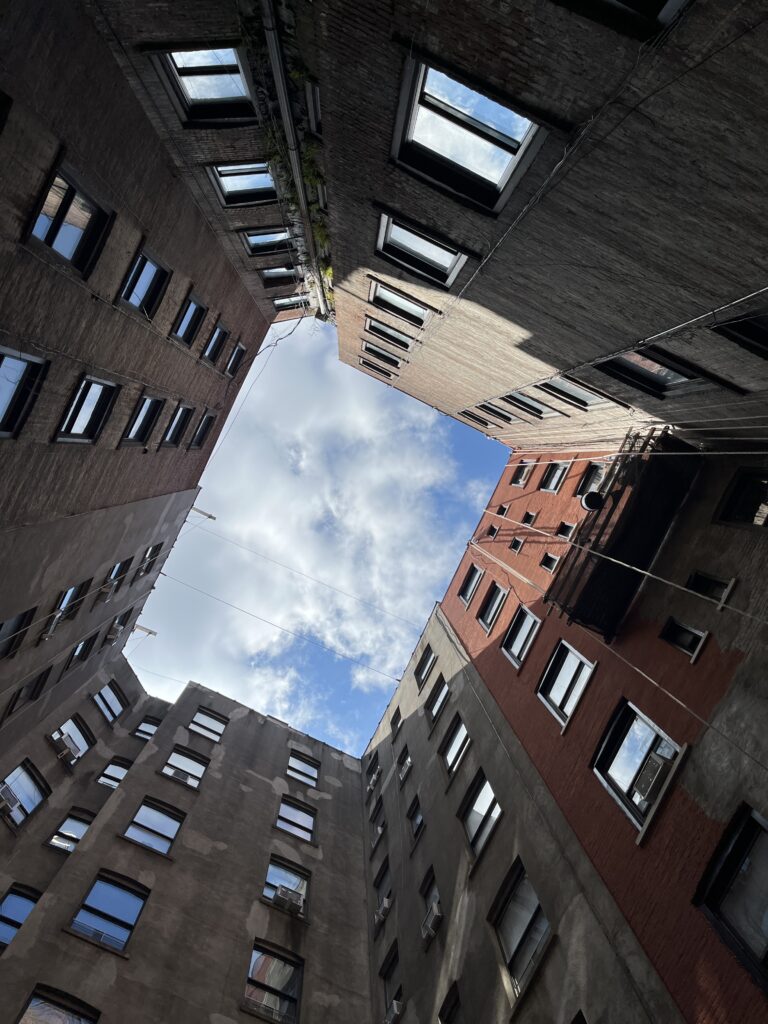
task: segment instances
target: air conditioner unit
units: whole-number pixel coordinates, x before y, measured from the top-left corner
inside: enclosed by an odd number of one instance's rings
[[[404,781],[412,767],[412,762],[410,756],[402,766],[399,772],[399,777],[400,783]]]
[[[44,641],[50,639],[53,635],[59,623],[61,616],[58,614],[54,614],[50,619],[49,623],[41,634],[39,638],[40,641]]]
[[[5,783],[0,783],[0,814],[5,815],[10,815],[15,809],[19,807],[20,803],[19,799],[11,788]]]
[[[377,766],[371,777],[367,788],[367,792],[371,793],[375,787],[381,775],[382,771],[381,766]]]
[[[393,902],[391,898],[386,897],[381,900],[377,909],[374,913],[374,921],[377,926],[382,924],[388,915]]]
[[[294,914],[301,914],[304,904],[304,896],[295,890],[285,885],[278,885],[272,901],[275,906]]]
[[[188,784],[190,777],[189,773],[181,769],[177,768],[171,768],[170,771],[171,776],[180,780]]]
[[[80,757],[81,753],[79,746],[73,738],[66,732],[62,732],[58,737],[51,737],[54,748],[58,751],[57,755],[59,759],[70,757],[76,759]]]
[[[117,588],[118,581],[114,580],[109,580],[99,588],[97,595],[97,600],[107,603],[114,594]]]
[[[434,937],[442,922],[443,916],[439,901],[435,901],[430,906],[426,916],[421,926],[421,930],[422,938],[427,939]]]
[[[383,1024],[394,1024],[402,1018],[404,1008],[404,1004],[400,1001],[394,999],[390,1004],[383,1022]]]
[[[114,627],[107,632],[107,641],[113,644],[117,642],[124,629],[123,625],[119,625]]]
[[[671,767],[672,762],[654,753],[650,753],[647,758],[634,783],[634,790],[643,800],[652,801],[656,798]]]

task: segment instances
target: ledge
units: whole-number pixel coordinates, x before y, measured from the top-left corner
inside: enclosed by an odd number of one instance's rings
[[[181,786],[187,791],[195,794],[199,792],[199,787],[193,787],[188,784],[165,773],[161,770],[157,770],[155,774],[166,780]]]
[[[305,925],[309,925],[309,917],[305,914],[293,914],[283,908],[276,906],[272,900],[270,900],[262,895],[259,898],[260,901],[271,909],[281,913],[287,916],[293,920],[297,921]]]
[[[82,934],[67,926],[60,930],[102,951],[126,960],[130,960],[130,955],[124,952],[105,945]]]
[[[116,833],[116,837],[124,841],[149,852],[157,856],[159,856],[171,862],[176,860],[168,854],[139,842],[121,833]]]

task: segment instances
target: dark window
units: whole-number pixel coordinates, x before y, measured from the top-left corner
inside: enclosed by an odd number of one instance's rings
[[[422,230],[413,228],[391,215],[382,214],[377,239],[377,253],[415,274],[447,287],[452,285],[466,261],[467,256],[452,244],[434,239]]]
[[[401,785],[403,784],[412,767],[413,763],[407,746],[404,746],[397,759],[397,769],[399,781]]]
[[[541,907],[535,891],[523,867],[519,861],[505,884],[501,905],[494,915],[493,922],[514,987],[515,994],[519,995],[531,976],[540,959],[550,934],[550,927]]]
[[[399,708],[396,708],[390,719],[390,726],[393,740],[395,738],[402,725],[402,717]]]
[[[596,368],[602,372],[620,381],[657,398],[663,398],[680,387],[698,379],[690,369],[653,347],[648,347],[638,352],[628,352],[598,364]]]
[[[145,395],[141,397],[126,430],[122,440],[122,444],[131,444],[144,445],[148,442],[165,405],[165,400]]]
[[[360,357],[358,361],[360,366],[368,370],[388,379],[393,379],[398,375],[379,366],[367,359]]]
[[[400,981],[398,946],[396,940],[388,951],[380,971],[380,976],[383,982],[384,994],[384,1001],[388,1018],[397,1019],[395,1012],[398,1008],[402,1011],[402,987]]]
[[[310,304],[310,300],[308,294],[296,294],[296,295],[274,298],[272,303],[277,313],[286,310],[302,308],[303,309],[308,308]]]
[[[314,832],[315,814],[313,810],[307,809],[287,799],[283,799],[280,804],[276,823],[277,827],[307,841],[312,841]]]
[[[26,420],[40,391],[48,365],[45,361],[32,357],[0,350],[0,438],[14,438],[18,435]]]
[[[499,527],[492,524],[487,527],[486,536],[492,539],[496,537],[499,531]]]
[[[385,831],[387,824],[384,814],[383,801],[380,795],[376,801],[369,817],[370,835],[371,847],[375,848]]]
[[[207,308],[190,296],[186,299],[172,328],[171,335],[181,341],[188,346],[192,345],[199,329],[207,313]]]
[[[102,646],[110,645],[114,646],[118,643],[124,631],[127,627],[133,614],[133,608],[129,608],[118,615],[112,620],[102,642]]]
[[[721,522],[744,526],[764,527],[768,525],[768,469],[748,470],[744,469],[738,472],[730,485],[716,518]]]
[[[768,357],[768,314],[762,312],[747,315],[713,327],[712,330],[743,348],[762,358]]]
[[[21,886],[12,886],[0,902],[0,952],[11,942],[34,907],[40,894]]]
[[[609,399],[600,393],[592,390],[581,384],[566,378],[556,378],[536,386],[545,392],[571,405],[583,410],[587,410],[608,403]]]
[[[488,841],[501,814],[501,809],[490,784],[481,772],[473,782],[459,809],[458,815],[464,827],[472,851],[477,857]]]
[[[185,817],[184,813],[153,800],[145,799],[137,811],[123,835],[128,838],[155,851],[167,854]]]
[[[33,608],[3,621],[0,625],[0,659],[11,657],[21,646],[27,631],[33,620],[37,608]]]
[[[690,575],[687,581],[687,588],[712,599],[722,605],[726,603],[735,584],[735,579],[723,580],[702,572],[696,571]]]
[[[522,524],[527,525],[531,525],[535,520],[537,513],[527,511],[523,513],[521,520]]]
[[[539,419],[562,415],[563,413],[531,397],[520,392],[511,392],[503,396],[501,400]]]
[[[302,870],[289,863],[273,857],[270,861],[262,894],[264,898],[274,901],[277,896],[277,903],[284,909],[290,909],[292,904],[297,908],[299,913],[303,913],[306,909],[309,881],[308,875]],[[297,894],[298,899],[291,897],[291,893]]]
[[[509,547],[512,552],[516,554],[520,552],[525,542],[523,538],[515,537],[510,543]]]
[[[133,763],[122,758],[114,758],[107,763],[96,781],[101,784],[113,789],[117,788]]]
[[[392,345],[404,351],[409,351],[413,343],[413,338],[401,331],[381,321],[371,317],[365,317],[365,330],[379,339]]]
[[[437,680],[426,702],[426,708],[431,722],[435,722],[443,709],[451,692],[443,676],[439,675]]]
[[[218,324],[214,329],[202,353],[202,358],[214,365],[221,354],[230,334],[231,333],[222,326]]]
[[[513,468],[510,483],[514,486],[523,487],[526,483],[535,464],[534,462],[523,460]]]
[[[194,789],[199,788],[200,782],[209,763],[209,760],[182,747],[176,745],[162,769],[162,774],[177,780]]]
[[[0,783],[0,799],[7,804],[8,810],[1,811],[16,825],[21,825],[46,798],[51,792],[45,781],[29,760],[25,760]]]
[[[58,441],[76,441],[90,443],[96,441],[107,420],[120,389],[118,385],[87,376],[83,376],[71,399],[54,439]]]
[[[246,350],[244,346],[238,344],[232,351],[226,365],[225,372],[228,375],[234,377],[236,374],[244,358]]]
[[[578,497],[590,492],[599,490],[605,475],[605,465],[596,463],[589,463],[580,480],[576,492]]]
[[[100,875],[89,891],[80,909],[72,920],[70,928],[110,948],[122,950],[127,944],[150,892],[133,881],[127,886],[114,880],[112,875]]]
[[[108,603],[120,589],[125,581],[133,561],[132,557],[114,564],[106,575],[104,582],[99,589],[97,597],[104,603]]]
[[[307,105],[307,109],[310,131],[318,137],[322,135],[322,118],[319,85],[315,82],[309,81],[305,83],[305,92]]]
[[[46,987],[38,987],[26,1005],[25,1012],[17,1024],[97,1024],[100,1014],[95,1010],[61,992],[50,990]]]
[[[152,259],[144,252],[140,251],[135,258],[122,290],[121,297],[124,302],[141,312],[147,319],[151,319],[156,313],[170,277],[170,273],[157,262]]]
[[[546,466],[539,485],[540,490],[552,492],[557,492],[568,474],[569,463],[552,463]]]
[[[425,825],[418,798],[414,798],[408,809],[407,814],[411,830],[412,839],[415,841],[421,834]]]
[[[164,68],[174,88],[175,95],[185,115],[193,119],[211,120],[253,118],[254,111],[240,58],[235,48],[173,51],[164,55]]]
[[[382,910],[388,911],[389,907],[385,905],[385,901],[391,902],[393,889],[392,888],[388,858],[385,858],[375,878],[373,883],[376,894],[377,911],[381,914]]]
[[[723,940],[737,955],[763,989],[768,990],[768,821],[747,805],[743,805],[734,817],[717,848],[694,897],[694,902],[702,907]]]
[[[638,827],[642,825],[658,798],[671,768],[679,753],[679,748],[648,719],[625,700],[619,707],[605,733],[593,763],[594,770],[607,789]]]
[[[265,288],[285,288],[291,285],[295,285],[304,280],[304,270],[300,266],[295,266],[291,263],[286,263],[281,266],[275,267],[264,267],[258,272],[261,276],[261,281]]]
[[[436,662],[437,658],[429,644],[425,648],[415,667],[414,673],[419,691],[421,690],[427,681]]]
[[[219,741],[229,721],[229,719],[214,712],[207,708],[199,707],[192,720],[189,726],[189,730],[197,733],[215,742]]]
[[[492,582],[480,607],[477,617],[478,621],[488,633],[491,631],[506,598],[507,592],[494,582]]]
[[[87,661],[93,651],[98,634],[94,634],[88,638],[77,643],[72,649],[65,665],[65,672],[75,668]]]
[[[379,360],[388,366],[398,369],[401,365],[401,359],[379,346],[367,341],[363,341],[362,346],[362,350],[369,356]]]
[[[0,719],[0,726],[12,715],[28,704],[36,700],[41,696],[51,672],[51,665],[15,691],[11,697]]]
[[[697,630],[681,623],[673,617],[669,617],[661,630],[660,638],[691,656],[691,660],[695,659],[700,652],[707,635],[704,631]]]
[[[161,442],[161,446],[167,446],[178,447],[185,433],[194,412],[195,408],[179,404],[169,422],[163,435]]]
[[[589,662],[564,641],[560,641],[557,646],[536,691],[548,708],[561,723],[565,724],[573,713],[594,669],[594,664]]]
[[[121,715],[128,705],[127,700],[113,679],[95,694],[93,699],[108,722],[113,722]]]
[[[162,549],[164,543],[160,542],[147,548],[140,561],[134,580],[138,579],[151,573]]]
[[[133,735],[140,739],[147,740],[151,739],[159,726],[161,720],[151,717],[145,717],[133,732]]]
[[[514,170],[537,128],[526,118],[435,68],[409,61],[404,86],[407,97],[407,113],[401,138],[396,141],[395,151],[399,160],[424,177],[489,209],[499,209]]]
[[[109,222],[109,215],[69,181],[63,173],[58,172],[45,197],[32,229],[31,234],[56,252],[80,271],[86,271],[92,263]]]
[[[315,788],[317,784],[319,772],[319,763],[308,757],[295,751],[291,751],[288,761],[288,766],[286,770],[286,774],[310,787]]]
[[[256,943],[252,952],[245,994],[247,1004],[251,1005],[263,1015],[280,1024],[292,1024],[298,1019],[302,972],[301,964],[297,961],[275,953]]]
[[[545,553],[540,562],[540,566],[546,571],[553,574],[559,561],[559,556],[556,556],[550,553]]]
[[[213,166],[212,173],[221,201],[225,206],[232,207],[252,205],[277,201],[277,194],[274,181],[267,162],[254,162],[250,163],[218,164]]]
[[[77,809],[73,809],[56,830],[49,840],[48,845],[68,853],[74,852],[80,840],[84,836],[95,816],[90,812]]]
[[[572,524],[561,521],[556,532],[556,536],[565,539],[569,539],[575,530],[575,524]]]
[[[463,1019],[457,983],[453,982],[438,1012],[438,1024],[461,1024]]]
[[[79,715],[74,715],[53,732],[50,738],[56,750],[59,759],[72,767],[95,743],[95,738],[86,724]]]
[[[439,750],[447,771],[450,776],[455,774],[471,742],[468,732],[461,718],[457,715],[453,720]]]
[[[528,609],[521,605],[518,609],[501,644],[501,648],[503,652],[515,666],[519,667],[523,662],[532,644],[541,623],[539,619],[531,613]]]
[[[503,423],[521,422],[519,417],[510,414],[504,411],[490,403],[484,402],[477,406],[478,410],[491,417]]]
[[[373,281],[371,287],[369,301],[376,307],[405,320],[418,328],[423,327],[429,315],[430,309],[404,293],[383,284]]]
[[[264,255],[288,251],[292,246],[293,242],[289,229],[281,226],[267,228],[256,228],[242,231],[241,233],[248,255]]]
[[[190,449],[198,449],[202,448],[212,428],[216,418],[215,414],[206,412],[202,417],[192,436],[189,446]]]
[[[458,592],[459,597],[465,605],[469,604],[478,586],[483,575],[483,570],[473,564],[466,574]]]
[[[496,510],[496,514],[502,517],[506,516],[508,512],[508,505],[503,504],[498,506]]]

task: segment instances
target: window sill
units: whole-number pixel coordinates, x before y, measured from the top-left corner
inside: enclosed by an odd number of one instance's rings
[[[314,840],[306,839],[293,833],[281,828],[274,823],[271,828],[283,836],[287,836],[299,842],[319,849],[319,843]]]
[[[264,1020],[270,1022],[270,1024],[276,1024],[276,1017],[273,1015],[266,1012],[262,1013],[253,1006],[243,1001],[241,1001],[238,1007],[239,1011],[260,1020]]]
[[[188,792],[197,793],[199,792],[199,787],[193,787],[188,784],[165,773],[161,770],[157,770],[155,774],[171,782],[181,786]]]
[[[148,846],[120,833],[116,833],[117,837],[130,844],[169,861],[173,863],[175,859],[168,854]]]
[[[689,748],[689,744],[683,744],[672,768],[669,772],[655,801],[638,833],[635,841],[637,846],[642,845],[666,798],[668,792],[681,769]]]
[[[77,932],[69,927],[63,927],[62,931],[100,950],[126,960],[130,960],[130,955],[105,945]]]
[[[542,966],[555,939],[555,934],[550,930],[548,937],[545,939],[542,947],[535,956],[535,961],[532,965],[520,989],[510,1014],[509,1021],[511,1022],[516,1016],[527,992],[532,985]]]
[[[305,925],[309,924],[308,916],[304,914],[294,914],[289,911],[275,905],[273,901],[263,896],[259,896],[259,900],[271,909],[287,916],[293,920],[297,921]]]

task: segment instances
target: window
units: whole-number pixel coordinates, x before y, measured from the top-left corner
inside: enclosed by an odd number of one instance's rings
[[[528,511],[527,511],[522,514],[521,521],[523,525],[531,525],[535,521],[537,513]]]
[[[38,239],[82,272],[87,271],[93,263],[109,222],[109,216],[71,182],[61,170],[55,176],[43,201],[31,232],[32,236]]]
[[[264,288],[272,288],[292,286],[304,279],[304,272],[302,267],[289,263],[279,266],[275,266],[263,268],[259,271]]]
[[[437,660],[437,657],[428,643],[419,659],[415,668],[414,673],[419,691],[421,690],[426,683]]]
[[[513,468],[510,482],[512,486],[523,487],[527,482],[531,472],[536,462],[522,461]]]
[[[199,707],[192,720],[189,726],[189,730],[197,733],[215,742],[220,740],[224,730],[229,721],[229,719],[214,712],[207,708]]]
[[[404,746],[397,759],[397,768],[399,781],[401,785],[403,784],[412,767],[412,760],[408,750],[407,746]]]
[[[307,109],[310,131],[317,136],[322,136],[322,122],[319,85],[315,82],[309,81],[305,83],[305,90]]]
[[[13,939],[20,928],[33,909],[39,897],[39,893],[20,886],[12,886],[0,902],[0,952],[4,949]]]
[[[308,891],[309,879],[305,872],[279,859],[271,858],[269,864],[265,882],[262,893],[263,897],[268,900],[273,900],[279,887],[289,889],[301,896],[302,914],[306,908],[306,903]]]
[[[435,906],[440,907],[440,896],[433,868],[431,866],[427,872],[419,890],[424,902],[425,908],[428,912]]]
[[[682,360],[676,360],[652,346],[648,346],[640,351],[631,351],[596,365],[597,369],[615,379],[657,398],[663,398],[675,390],[698,379]]]
[[[0,623],[0,659],[7,658],[13,656],[22,644],[27,631],[33,620],[37,608],[32,608]]]
[[[120,590],[128,575],[133,559],[129,558],[114,564],[107,574],[103,584],[99,589],[98,596],[106,603]]]
[[[298,1020],[298,1013],[302,974],[302,967],[297,961],[280,956],[257,943],[252,950],[245,995],[247,1003],[252,1005],[270,1019],[283,1024],[291,1024]]]
[[[565,539],[569,539],[572,535],[575,529],[576,524],[572,524],[561,521],[557,529],[556,534],[557,537]]]
[[[233,377],[235,376],[245,356],[245,346],[237,344],[231,353],[225,369],[226,374]]]
[[[185,817],[183,813],[164,804],[145,798],[124,833],[125,837],[160,853],[167,854]]]
[[[550,553],[545,553],[542,558],[539,564],[546,571],[553,574],[560,559],[559,557]]]
[[[463,824],[471,850],[476,857],[482,852],[489,839],[501,814],[501,810],[490,784],[481,771],[473,782],[457,813]]]
[[[319,762],[313,760],[295,751],[291,751],[288,762],[288,766],[286,770],[287,775],[313,788],[317,786],[319,770]]]
[[[273,306],[277,312],[298,308],[308,308],[310,304],[310,300],[308,294],[294,294],[296,295],[287,296],[273,299]]]
[[[716,517],[717,521],[733,525],[751,527],[768,527],[768,470],[764,469],[738,471],[730,485]]]
[[[148,740],[153,737],[160,723],[159,719],[149,717],[145,717],[133,732],[133,735],[143,740]]]
[[[105,425],[121,387],[111,383],[87,376],[83,376],[72,397],[53,440],[60,441],[91,443],[96,441]]]
[[[202,358],[214,365],[221,354],[229,336],[230,332],[221,325],[217,324],[212,333],[202,353]]]
[[[431,723],[435,723],[446,703],[450,693],[449,688],[443,676],[439,675],[437,680],[427,700],[426,705],[427,713]]]
[[[652,722],[625,700],[619,707],[605,733],[592,767],[606,788],[638,827],[642,825],[659,796],[665,780],[679,752],[679,748]]]
[[[42,987],[37,989],[25,1007],[25,1012],[17,1024],[97,1024],[99,1013],[78,1000],[74,1000],[59,992],[55,992]]]
[[[605,396],[567,378],[561,377],[535,386],[560,400],[583,410],[588,410],[608,403],[609,399]]]
[[[504,423],[520,422],[519,417],[511,415],[502,410],[490,403],[485,402],[478,405],[477,409],[488,416]]]
[[[387,365],[396,369],[400,368],[402,360],[387,351],[372,343],[367,341],[363,341],[362,346],[362,350],[368,355],[379,360]]]
[[[393,741],[402,725],[402,717],[399,708],[396,708],[390,719],[390,724]]]
[[[129,770],[132,762],[121,758],[114,758],[107,763],[96,781],[113,789],[116,789]]]
[[[735,579],[725,581],[702,572],[696,571],[689,576],[686,584],[687,588],[718,602],[720,608],[726,603],[736,583]]]
[[[545,469],[539,485],[539,490],[551,492],[557,492],[565,479],[569,468],[569,463],[550,463]]]
[[[437,241],[421,230],[410,227],[393,216],[382,213],[377,240],[377,253],[409,271],[448,288],[453,284],[467,259],[467,255],[451,244]]]
[[[76,715],[66,721],[51,734],[51,739],[57,752],[59,759],[72,766],[95,744],[95,739],[85,723],[80,716]]]
[[[283,799],[280,804],[276,824],[277,828],[290,833],[300,838],[311,842],[313,839],[315,819],[315,811],[304,807],[290,800]]]
[[[73,647],[65,665],[65,671],[69,671],[84,663],[90,656],[94,648],[97,634],[95,634],[85,640],[81,641]]]
[[[383,322],[371,317],[365,317],[365,330],[381,340],[390,344],[403,351],[410,351],[413,343],[413,338]]]
[[[538,686],[537,693],[554,716],[564,725],[569,719],[575,709],[595,666],[580,655],[577,651],[564,641],[560,640]]]
[[[138,579],[149,574],[152,570],[163,547],[163,543],[161,542],[147,548],[140,561],[134,580]]]
[[[369,818],[371,846],[375,848],[385,831],[387,826],[386,820],[384,816],[383,801],[381,795],[376,800]]]
[[[188,346],[192,345],[208,310],[201,303],[189,296],[181,308],[171,331],[171,336],[178,339]]]
[[[458,985],[454,982],[451,986],[442,1004],[438,1013],[438,1024],[459,1024],[463,1019],[458,989]]]
[[[217,164],[212,167],[212,174],[222,205],[229,207],[234,207],[273,202],[277,199],[275,184],[267,162],[257,162],[249,163]]]
[[[199,788],[200,782],[209,763],[209,760],[182,747],[176,746],[162,769],[163,774],[179,781],[194,789]]]
[[[384,900],[392,900],[392,889],[388,858],[385,858],[374,880],[374,886],[376,897],[377,909],[381,911]]]
[[[520,392],[511,392],[501,397],[501,400],[539,419],[562,415],[563,413],[531,397]]]
[[[468,606],[475,593],[484,573],[482,569],[473,564],[466,574],[458,592],[459,599]]]
[[[400,982],[399,959],[397,941],[395,941],[388,951],[380,971],[380,975],[383,983],[385,1005],[388,1017],[394,1010],[394,1002],[402,1003],[402,987]]]
[[[526,608],[520,605],[501,643],[501,649],[504,654],[516,667],[520,667],[529,651],[540,625],[541,621]]]
[[[144,445],[148,442],[165,405],[165,400],[144,395],[140,399],[122,438],[122,444],[129,444]]]
[[[115,646],[119,641],[122,634],[127,627],[133,614],[133,608],[131,607],[118,615],[113,619],[106,633],[102,642],[102,647],[108,645]]]
[[[248,255],[265,255],[289,251],[293,244],[289,229],[281,227],[247,229],[241,233]]]
[[[491,631],[506,598],[506,591],[502,589],[499,585],[493,582],[490,586],[482,603],[478,612],[477,619],[488,634]]]
[[[195,408],[179,404],[170,420],[161,440],[161,446],[170,446],[177,447],[180,443],[194,412]]]
[[[768,930],[765,922],[768,909],[768,821],[747,805],[743,805],[734,817],[717,848],[694,897],[694,902],[701,906],[721,937],[764,988],[768,979]]]
[[[589,463],[580,480],[576,492],[577,497],[588,493],[599,490],[605,476],[605,465],[597,463]]]
[[[358,361],[360,366],[367,370],[387,379],[392,379],[398,375],[383,368],[365,358],[359,357]]]
[[[32,357],[0,350],[0,438],[15,438],[22,428],[40,391],[48,366],[47,362]]]
[[[94,695],[93,699],[108,722],[113,722],[121,715],[128,705],[128,702],[113,679]]]
[[[394,156],[422,176],[488,209],[498,210],[506,198],[512,174],[534,135],[536,126],[516,112],[434,68],[409,61],[404,88],[408,96],[406,120],[401,137],[396,139]]]
[[[198,449],[202,448],[212,428],[216,418],[215,414],[206,412],[201,419],[193,434],[189,447],[191,449]]]
[[[41,696],[51,672],[50,666],[16,690],[11,697],[0,719],[0,726],[13,714],[28,704],[36,700]]]
[[[133,881],[127,886],[114,880],[114,876],[100,874],[88,893],[80,909],[72,920],[71,929],[97,942],[116,950],[123,950],[128,942],[150,892]]]
[[[765,359],[768,352],[768,316],[764,311],[752,314],[747,314],[741,317],[712,327],[713,331],[760,357]]]
[[[414,798],[408,809],[407,814],[411,830],[412,841],[414,841],[420,837],[425,825],[418,798]]]
[[[708,635],[706,632],[695,629],[681,623],[673,617],[669,617],[661,631],[660,638],[689,655],[692,662],[696,660]]]
[[[520,994],[531,976],[542,955],[550,934],[550,926],[542,910],[537,896],[521,862],[518,861],[504,886],[504,895],[499,910],[494,914],[493,923],[512,979],[516,996]]]
[[[430,312],[429,308],[402,292],[374,280],[369,295],[369,301],[379,309],[405,320],[417,328],[423,327],[426,322]]]
[[[170,278],[170,273],[157,262],[152,259],[143,251],[139,251],[133,262],[122,291],[121,296],[123,301],[140,312],[148,319],[152,319],[158,308]]]
[[[510,543],[509,548],[513,553],[518,554],[521,550],[525,542],[523,538],[515,537]]]
[[[455,774],[471,742],[466,728],[458,714],[453,720],[447,734],[440,747],[440,753],[448,773],[450,777]]]
[[[185,115],[193,119],[211,120],[252,118],[254,113],[244,72],[237,51],[232,48],[212,48],[214,49],[174,51],[165,55],[164,69],[170,78],[175,94]]]
[[[498,526],[492,524],[488,526],[486,531],[485,536],[491,539],[495,539],[497,535],[499,530]]]
[[[93,820],[94,816],[91,812],[77,809],[73,809],[56,830],[49,840],[48,845],[69,853],[74,852],[80,840],[84,836]]]
[[[8,787],[10,794],[0,789],[0,794],[10,805],[8,816],[14,824],[21,825],[43,801],[50,793],[50,789],[29,760],[25,760],[3,780],[4,785]]]

